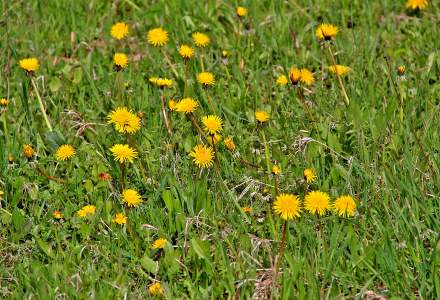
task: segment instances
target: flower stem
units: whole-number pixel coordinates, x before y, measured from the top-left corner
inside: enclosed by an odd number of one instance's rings
[[[39,93],[35,82],[33,77],[31,77],[31,81],[33,85],[34,89],[36,93],[39,104],[39,105],[41,112],[42,113],[49,131],[53,131],[52,127],[50,123],[47,115],[46,114],[44,106],[41,98]]]
[[[4,133],[6,144],[7,145],[9,145],[9,136],[7,126],[7,119],[6,121],[7,110],[5,110],[3,114],[2,121],[3,121]]]
[[[262,135],[262,139],[264,146],[265,150],[265,154],[267,170],[268,177],[269,177],[271,173],[270,160],[270,156],[269,149],[265,134],[263,128],[261,131]]]
[[[172,133],[170,125],[168,120],[167,113],[165,107],[165,97],[163,92],[162,90],[161,97],[161,107],[164,120],[164,123],[170,138],[171,140],[172,136]]]
[[[275,263],[275,270],[274,281],[275,283],[277,278],[278,272],[278,268],[279,268],[281,264],[283,259],[285,246],[287,233],[287,220],[285,220],[283,224],[282,231],[282,238],[280,242],[278,253]]]
[[[125,164],[125,163],[120,164],[121,166],[121,192],[125,191],[124,190],[125,176],[126,171]]]
[[[178,76],[178,72],[176,70],[169,57],[163,48],[161,46],[161,51],[165,58],[165,59],[172,70],[176,78],[180,77]]]
[[[335,73],[339,83],[341,90],[341,92],[345,103],[348,107],[350,101],[347,94],[342,80],[341,77],[337,71],[336,64],[336,60],[331,48],[330,44],[328,45],[328,49],[332,62],[332,63],[335,69]]]

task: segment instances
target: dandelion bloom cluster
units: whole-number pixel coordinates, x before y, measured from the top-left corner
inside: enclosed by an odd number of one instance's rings
[[[351,71],[351,68],[347,67],[348,66],[339,65],[329,66],[329,71],[333,74],[340,75],[338,76],[343,76],[347,74]]]
[[[169,40],[167,31],[161,28],[156,28],[152,29],[148,32],[147,37],[148,43],[156,47],[163,46],[169,41],[167,40]]]
[[[329,208],[330,206],[330,198],[328,194],[324,192],[318,191],[312,191],[307,194],[304,199],[304,208],[309,212],[312,214],[324,215]]]
[[[202,118],[202,122],[204,126],[205,131],[209,133],[211,135],[213,135],[222,131],[222,121],[220,117],[213,115],[209,115]]]
[[[319,40],[326,40],[326,41],[330,40],[337,35],[338,31],[339,31],[338,27],[335,26],[331,24],[324,24],[326,23],[319,25],[315,32],[316,36]]]
[[[113,57],[113,61],[115,66],[121,69],[123,69],[127,67],[128,63],[128,59],[126,54],[122,53],[115,53]]]
[[[87,217],[89,215],[94,215],[96,212],[96,206],[92,205],[86,205],[77,212],[77,215],[82,218]]]
[[[276,197],[276,201],[274,203],[274,209],[275,213],[281,216],[284,220],[288,220],[296,218],[300,216],[300,212],[301,210],[300,205],[300,201],[298,197],[298,196],[292,194],[288,194],[282,193],[284,194],[281,194]]]
[[[418,10],[417,9],[421,10],[425,9],[428,5],[428,1],[426,0],[408,0],[406,4],[406,8],[414,10]]]
[[[190,156],[194,158],[193,159],[194,163],[200,168],[206,168],[212,166],[213,162],[214,154],[213,148],[209,147],[206,146],[198,144],[200,145],[195,146],[190,154]]]
[[[280,75],[277,79],[276,84],[282,86],[286,85],[288,82],[288,80],[286,76],[284,75]]]
[[[210,39],[206,34],[198,32],[196,32],[192,34],[192,37],[194,42],[197,47],[205,47],[209,44],[210,40]]]
[[[256,118],[257,122],[262,123],[267,122],[269,119],[269,114],[265,111],[256,111],[255,114],[255,120]]]
[[[333,210],[340,216],[355,216],[356,204],[354,200],[351,196],[347,195],[343,195],[343,196],[338,197],[333,204]]]
[[[0,106],[8,106],[10,101],[9,100],[5,98],[1,98],[0,101]]]
[[[115,223],[119,225],[122,225],[127,223],[127,219],[129,219],[122,213],[117,213],[114,218],[113,221]]]
[[[55,158],[60,161],[64,161],[69,159],[74,156],[76,152],[73,146],[72,146],[68,144],[63,144],[65,145],[60,146],[55,153]]]
[[[115,128],[118,132],[123,133],[134,134],[139,130],[141,126],[141,122],[140,118],[125,107],[118,107],[110,113],[107,117],[109,124],[114,124]]]
[[[315,181],[317,177],[312,169],[306,169],[303,171],[303,175],[307,183],[311,183]]]
[[[136,158],[138,154],[137,151],[130,147],[129,145],[125,144],[116,144],[110,149],[116,161],[117,161],[122,164],[128,162],[132,163],[135,158]]]
[[[157,239],[152,243],[151,248],[154,249],[163,249],[165,246],[167,242],[167,240],[163,238],[158,238],[160,239]]]
[[[225,147],[230,151],[235,151],[236,147],[235,143],[234,142],[232,137],[229,137],[225,139],[223,143],[224,143]]]
[[[23,147],[23,155],[28,158],[32,158],[34,154],[34,151],[32,147],[28,144],[24,144]]]
[[[209,72],[203,72],[199,74],[198,73],[197,79],[199,83],[205,86],[212,86],[215,82],[215,78],[213,74]]]
[[[155,296],[159,296],[164,294],[164,290],[161,285],[160,282],[157,282],[152,284],[148,287],[148,291],[150,295]]]
[[[122,194],[122,196],[123,202],[127,204],[127,206],[132,207],[137,207],[142,202],[142,198],[136,190],[132,189],[125,189]]]
[[[32,72],[36,71],[39,67],[39,62],[37,58],[24,58],[26,59],[21,59],[19,62],[19,66],[23,69],[28,72]]]
[[[178,51],[182,58],[187,59],[189,59],[193,57],[194,55],[194,49],[191,47],[187,45],[181,45],[178,50]]]
[[[124,37],[128,35],[129,29],[127,24],[123,22],[118,22],[111,27],[111,36],[116,39],[119,40],[123,39]]]
[[[185,98],[181,100],[176,104],[176,111],[178,112],[182,112],[186,114],[192,113],[197,109],[198,105],[197,101],[191,98]]]
[[[247,15],[247,9],[244,7],[240,6],[236,8],[236,13],[238,17],[243,17]]]

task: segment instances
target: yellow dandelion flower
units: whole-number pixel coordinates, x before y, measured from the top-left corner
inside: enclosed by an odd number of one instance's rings
[[[141,124],[141,119],[125,107],[119,107],[112,111],[111,111],[107,117],[109,124],[114,124],[115,128],[118,132],[123,133],[133,134],[140,130]]]
[[[122,213],[117,213],[114,218],[113,221],[115,223],[119,225],[122,225],[127,223],[127,219],[129,219]]]
[[[0,101],[0,106],[8,106],[10,102],[9,100],[5,98],[1,98]]]
[[[199,145],[195,146],[192,151],[189,155],[194,158],[193,159],[194,163],[200,168],[206,168],[212,166],[213,163],[214,153],[213,149],[211,147],[207,147],[203,145],[199,144]]]
[[[403,66],[399,66],[397,70],[398,74],[398,75],[403,76],[406,72],[406,67],[402,65]]]
[[[326,40],[326,41],[330,40],[337,35],[338,31],[339,31],[338,27],[335,26],[331,24],[323,24],[319,25],[315,32],[316,36],[319,40]]]
[[[126,68],[128,64],[128,59],[126,54],[122,53],[115,53],[113,59],[114,65],[119,68],[122,69]]]
[[[118,22],[111,27],[111,36],[116,39],[119,40],[123,39],[124,37],[128,35],[129,29],[127,24],[123,22]]]
[[[263,111],[256,111],[255,113],[255,117],[257,121],[258,122],[263,123],[268,121],[269,119],[269,114],[267,112]]]
[[[194,49],[191,47],[187,45],[181,45],[178,50],[178,51],[182,58],[187,59],[189,59],[193,57],[194,55]]]
[[[193,40],[196,46],[201,47],[205,47],[209,44],[210,40],[210,39],[206,34],[198,32],[196,32],[192,34],[192,36]]]
[[[344,76],[350,72],[351,70],[352,69],[346,66],[340,65],[329,66],[329,70],[332,74],[336,74],[340,76]]]
[[[197,109],[198,105],[197,101],[191,98],[185,98],[181,100],[176,104],[176,111],[186,113],[184,114],[192,113]]]
[[[330,206],[330,199],[328,194],[324,192],[318,191],[312,191],[305,196],[304,202],[304,206],[307,211],[313,214],[324,215],[329,208]]]
[[[274,203],[274,210],[276,214],[280,215],[282,219],[286,220],[290,220],[299,217],[301,212],[300,203],[298,196],[291,194],[282,193],[276,197],[276,201]]]
[[[231,151],[235,151],[236,147],[235,143],[234,142],[232,137],[229,137],[224,140],[224,144],[227,149]]]
[[[275,165],[272,167],[272,174],[277,175],[281,174],[281,168],[279,166]]]
[[[60,220],[58,219],[63,219],[64,217],[62,213],[63,212],[58,211],[54,211],[52,214],[53,218],[57,219]]]
[[[28,144],[24,144],[23,147],[23,155],[28,158],[32,158],[34,154],[34,151],[32,147]]]
[[[94,215],[96,212],[96,206],[92,205],[86,205],[77,212],[77,214],[78,216],[83,218],[89,215]]]
[[[130,147],[129,145],[125,144],[116,144],[110,149],[113,155],[115,160],[122,164],[129,162],[133,163],[134,158],[136,158],[138,154],[137,151]]]
[[[230,54],[227,50],[222,50],[222,56],[223,58],[227,58]]]
[[[215,83],[215,79],[213,74],[209,72],[203,72],[199,74],[198,73],[197,79],[199,83],[204,85],[206,88],[206,86],[210,86],[214,84]]]
[[[4,193],[4,191],[2,190],[0,190],[0,199],[3,199]]]
[[[155,28],[153,29],[152,29],[148,32],[147,37],[148,43],[156,47],[160,46],[164,46],[168,41],[169,40],[167,31],[166,31],[161,28]]]
[[[428,5],[428,1],[426,0],[408,0],[406,4],[406,8],[414,10],[418,10],[417,9],[421,10],[425,9]]]
[[[340,216],[355,216],[356,204],[353,198],[349,195],[344,195],[336,199],[332,207],[335,212]]]
[[[222,136],[219,134],[214,134],[213,136],[212,134],[208,140],[209,144],[212,145],[214,140],[214,144],[216,145],[222,140]]]
[[[288,80],[286,76],[285,75],[281,75],[277,78],[276,83],[277,85],[284,86],[288,83]]]
[[[127,204],[127,206],[132,207],[137,207],[142,202],[142,198],[136,190],[132,189],[125,189],[122,194],[123,202]]]
[[[164,295],[164,290],[161,285],[160,282],[158,282],[151,284],[148,288],[148,290],[149,294],[153,296],[157,296]]]
[[[202,122],[204,126],[204,130],[210,134],[211,135],[213,135],[222,131],[222,121],[220,117],[213,115],[209,115],[202,118]]]
[[[163,249],[167,243],[167,240],[163,238],[158,238],[160,239],[157,239],[152,243],[151,248],[154,249]]]
[[[242,207],[242,211],[245,213],[251,213],[253,211],[252,207],[244,206],[246,207]]]
[[[168,87],[169,87],[173,84],[173,80],[165,78],[152,77],[148,80],[153,84],[161,88]]]
[[[248,12],[246,8],[244,7],[239,6],[239,7],[236,8],[236,13],[238,17],[243,17],[247,15],[247,11]]]
[[[168,107],[170,111],[175,111],[177,107],[177,102],[171,99],[168,102]]]
[[[296,68],[295,68],[292,67],[289,71],[289,78],[291,82],[293,85],[297,85],[298,83],[301,79],[301,70]]]
[[[304,84],[308,86],[312,85],[314,81],[314,77],[312,72],[309,70],[305,68],[301,69],[301,77],[300,81]]]
[[[69,145],[70,144],[67,144],[60,146],[57,150],[55,154],[55,158],[60,161],[64,161],[69,159],[73,156],[74,156],[76,152],[73,146]]]
[[[316,179],[317,177],[312,169],[306,169],[303,171],[303,175],[307,183],[313,183]]]
[[[37,58],[27,58],[25,59],[21,59],[19,62],[20,67],[29,73],[36,71],[39,67],[39,62]]]

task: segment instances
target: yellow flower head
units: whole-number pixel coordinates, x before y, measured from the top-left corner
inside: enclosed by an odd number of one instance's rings
[[[247,15],[247,9],[244,7],[239,6],[239,7],[236,8],[236,13],[238,17],[243,17]]]
[[[242,211],[245,213],[251,213],[253,211],[252,207],[244,206],[246,207],[242,207]]]
[[[39,67],[39,62],[37,58],[27,58],[19,61],[19,63],[20,67],[29,73],[36,71]]]
[[[142,202],[142,198],[136,190],[130,189],[125,189],[122,194],[123,202],[124,202],[130,207],[137,207]]]
[[[191,98],[185,98],[181,100],[176,104],[176,111],[186,113],[184,114],[192,113],[197,109],[198,105],[197,101]]]
[[[202,118],[202,122],[204,126],[204,130],[210,134],[211,135],[213,135],[222,131],[222,121],[220,117],[214,115],[210,115]]]
[[[301,70],[296,68],[294,68],[292,67],[289,72],[289,78],[290,80],[293,85],[297,85],[298,83],[301,79]]]
[[[408,0],[406,4],[406,8],[414,10],[418,10],[417,9],[421,10],[425,9],[428,5],[428,1],[426,0]]]
[[[156,47],[165,45],[168,41],[169,40],[167,31],[166,31],[161,28],[156,28],[152,29],[148,32],[147,37],[148,43]]]
[[[130,111],[125,107],[118,107],[110,113],[107,117],[109,124],[114,124],[115,128],[118,132],[123,133],[134,134],[140,129],[141,125],[141,119],[135,114]]]
[[[111,36],[116,39],[119,40],[123,39],[124,37],[128,35],[129,29],[127,24],[123,22],[119,22],[115,24],[114,24],[111,29]]]
[[[134,158],[136,158],[138,154],[137,151],[130,147],[129,145],[125,144],[116,144],[110,149],[116,161],[117,161],[121,164],[123,164],[127,162],[133,162]]]
[[[92,205],[87,205],[85,206],[77,212],[77,214],[78,216],[83,218],[89,215],[94,215],[96,212],[96,206]]]
[[[206,168],[212,166],[213,163],[214,153],[213,149],[211,147],[207,147],[203,145],[199,144],[199,145],[195,146],[192,151],[189,155],[194,158],[193,159],[194,163],[200,168]]]
[[[209,144],[212,145],[214,141],[215,146],[216,145],[222,140],[222,136],[219,134],[214,134],[213,136],[212,134],[208,140]]]
[[[406,71],[406,67],[402,65],[400,66],[399,66],[397,70],[398,74],[398,75],[402,76],[404,75]]]
[[[205,47],[209,44],[210,40],[210,39],[206,34],[198,32],[196,32],[192,34],[192,36],[193,40],[196,46],[201,47]]]
[[[268,121],[269,119],[269,114],[267,112],[263,111],[256,111],[255,113],[255,117],[257,121],[258,122],[263,123]]]
[[[127,223],[127,219],[129,219],[122,213],[117,213],[114,218],[113,221],[115,223],[119,225],[122,225]]]
[[[326,40],[326,41],[330,40],[337,35],[338,31],[339,31],[338,27],[335,26],[331,24],[324,24],[326,23],[319,25],[315,32],[316,36],[319,40]]]
[[[0,190],[0,199],[3,199],[4,191],[2,190]]]
[[[173,84],[173,80],[165,78],[163,78],[151,77],[149,80],[151,83],[161,88],[169,87]]]
[[[8,106],[10,101],[9,100],[5,98],[1,98],[0,101],[0,106]]]
[[[340,216],[355,216],[356,204],[353,198],[349,195],[344,195],[336,199],[333,205],[333,210]]]
[[[113,59],[114,65],[119,68],[122,69],[126,68],[128,63],[128,59],[126,54],[122,53],[115,53]]]
[[[292,194],[288,194],[282,193],[284,194],[281,194],[276,197],[276,201],[274,203],[274,209],[275,213],[281,216],[284,220],[288,220],[296,218],[300,216],[300,212],[301,210],[300,205],[300,201],[298,197],[298,196]]]
[[[152,243],[151,248],[154,249],[163,249],[165,246],[167,242],[167,240],[163,238],[158,238],[160,239],[157,239]]]
[[[339,65],[329,66],[329,70],[332,74],[336,74],[340,76],[343,76],[347,74],[351,71],[351,68],[347,67],[348,66]]]
[[[284,75],[280,75],[277,79],[276,83],[278,84],[276,85],[285,86],[288,82],[288,80],[286,76]]]
[[[224,140],[224,144],[227,149],[231,151],[235,151],[236,147],[235,143],[234,142],[232,137],[229,137]]]
[[[281,174],[281,168],[279,166],[275,165],[272,167],[272,174],[277,175]]]
[[[148,288],[148,290],[149,294],[153,296],[157,296],[164,295],[164,290],[161,285],[160,282],[158,282],[151,284]]]
[[[314,81],[314,77],[312,72],[309,70],[305,68],[301,69],[301,77],[300,81],[304,84],[308,86],[312,85]]]
[[[55,154],[55,158],[60,161],[64,161],[69,159],[73,156],[74,156],[76,152],[73,146],[69,145],[70,144],[67,144],[60,146],[57,150]]]
[[[223,58],[227,58],[230,54],[227,50],[222,50],[222,56]]]
[[[199,83],[204,85],[206,88],[206,86],[210,86],[214,84],[215,83],[215,79],[213,74],[209,72],[203,72],[199,74],[198,73],[197,79]]]
[[[307,183],[313,183],[315,181],[317,177],[312,169],[305,169],[303,172],[304,177]]]
[[[304,206],[307,211],[313,214],[324,215],[329,208],[330,206],[330,199],[328,194],[324,192],[318,191],[312,191],[305,196],[304,202]]]
[[[171,99],[168,102],[168,107],[170,111],[175,111],[177,107],[175,106],[177,106],[177,102]]]
[[[28,144],[24,144],[23,147],[23,152],[24,156],[28,158],[32,158],[34,154],[34,151],[32,147]]]
[[[178,50],[179,54],[185,59],[189,59],[193,57],[194,55],[194,49],[191,47],[187,45],[181,45]]]
[[[57,219],[60,220],[58,219],[63,219],[63,214],[59,211],[54,211],[52,214],[53,218]]]

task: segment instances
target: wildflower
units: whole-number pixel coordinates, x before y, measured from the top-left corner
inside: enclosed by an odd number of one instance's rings
[[[298,83],[301,79],[301,70],[300,70],[296,68],[291,68],[289,72],[289,78],[292,84],[293,85],[297,85]]]
[[[129,219],[122,213],[117,213],[114,218],[113,221],[115,223],[119,225],[122,225],[127,223],[127,219]]]
[[[4,193],[4,191],[2,190],[0,190],[0,199],[3,199]]]
[[[214,152],[212,148],[211,147],[207,147],[203,145],[199,144],[193,148],[193,150],[189,155],[194,158],[193,159],[194,163],[200,168],[204,168],[212,166],[213,162]]]
[[[63,214],[59,211],[54,211],[52,214],[53,218],[58,219],[56,220],[62,219],[64,218]]]
[[[98,174],[98,178],[102,181],[110,181],[112,179],[111,175],[105,172],[102,172]]]
[[[312,169],[305,169],[303,172],[304,177],[307,183],[313,183],[315,181],[317,177]]]
[[[28,144],[24,144],[23,147],[23,155],[28,158],[29,158],[29,159],[33,157],[34,153],[34,151],[32,147]]]
[[[212,115],[207,116],[203,117],[202,122],[204,126],[205,131],[209,133],[211,135],[213,135],[222,131],[222,120],[218,116]]]
[[[256,111],[255,113],[255,117],[257,121],[257,122],[262,123],[267,122],[269,119],[269,114],[267,112],[263,111]]]
[[[312,85],[314,81],[314,77],[312,72],[309,70],[305,68],[304,68],[300,70],[301,74],[301,78],[300,81],[304,84],[308,86]]]
[[[222,56],[223,58],[227,58],[230,54],[227,50],[222,50]]]
[[[276,201],[274,203],[274,209],[275,213],[281,216],[284,220],[288,220],[293,219],[300,216],[300,211],[301,211],[299,198],[296,195],[283,193],[284,194],[281,194],[276,197]]]
[[[174,111],[176,110],[177,106],[177,102],[171,99],[168,102],[168,106],[169,110]]]
[[[227,149],[231,151],[235,151],[236,147],[235,143],[234,142],[232,137],[229,137],[224,140],[224,144]]]
[[[215,83],[215,79],[213,74],[209,72],[203,72],[199,74],[198,73],[197,79],[199,83],[204,85],[205,87],[213,85]]]
[[[139,117],[131,112],[125,107],[118,107],[110,113],[107,117],[109,124],[114,124],[115,128],[118,132],[123,133],[133,134],[139,130],[141,126],[141,121]]]
[[[242,207],[242,211],[245,213],[250,213],[254,210],[250,207],[246,206],[247,207]]]
[[[173,84],[173,80],[165,78],[162,78],[152,77],[148,80],[152,83],[157,86],[161,88],[168,87],[169,87]]]
[[[356,205],[355,201],[353,199],[350,195],[344,195],[336,199],[333,205],[333,210],[340,216],[353,216],[355,215]]]
[[[192,35],[193,40],[196,45],[196,46],[201,47],[205,47],[209,44],[210,40],[210,39],[206,34],[198,32],[194,33]]]
[[[313,214],[324,215],[329,208],[330,204],[330,199],[328,194],[324,192],[318,191],[312,191],[305,196],[304,202],[304,206],[306,210]]]
[[[351,68],[341,65],[339,65],[329,66],[329,70],[332,74],[336,74],[340,76],[344,76],[345,75],[351,71]]]
[[[19,62],[20,67],[29,73],[31,73],[35,71],[39,68],[39,62],[37,58],[28,58],[24,59],[21,59]]]
[[[14,157],[10,152],[8,155],[8,161],[9,163],[13,163],[14,159]]]
[[[137,207],[142,202],[142,198],[141,197],[137,191],[132,189],[125,189],[122,194],[123,202],[124,202],[130,207]]]
[[[425,9],[428,5],[428,1],[426,0],[408,0],[406,4],[406,8],[414,10],[418,10],[417,9],[421,10]]]
[[[116,144],[110,149],[115,159],[115,160],[119,161],[120,164],[123,164],[127,162],[127,161],[133,163],[134,158],[136,158],[138,154],[137,151],[130,147],[129,145],[125,144]]]
[[[89,215],[94,215],[96,212],[96,206],[92,205],[87,205],[85,206],[77,212],[77,214],[78,216],[83,218]]]
[[[186,113],[184,114],[192,113],[197,109],[198,105],[197,101],[191,98],[185,98],[181,100],[176,104],[176,111]]]
[[[163,238],[158,238],[160,239],[157,239],[152,243],[151,248],[154,249],[163,249],[165,246],[167,242],[167,240]]]
[[[1,98],[0,101],[0,106],[8,106],[10,102],[9,100],[5,98]]]
[[[281,168],[279,166],[275,165],[272,167],[272,174],[275,175],[279,175],[281,172]]]
[[[113,59],[114,64],[118,70],[126,68],[128,63],[128,59],[126,54],[122,53],[115,53]]]
[[[209,144],[211,144],[212,145],[214,141],[215,146],[216,145],[221,141],[222,137],[222,136],[218,134],[215,134],[210,136],[212,138],[208,139]]]
[[[123,22],[119,22],[115,24],[114,24],[111,29],[111,36],[116,39],[119,40],[123,39],[124,37],[128,35],[129,29],[127,24]]]
[[[276,83],[281,86],[283,86],[287,84],[288,82],[288,80],[286,76],[284,75],[280,75],[277,79]]]
[[[193,57],[194,55],[194,49],[191,47],[187,45],[181,45],[178,50],[179,54],[185,59],[189,59]]]
[[[323,24],[319,25],[315,32],[316,36],[319,40],[323,40],[327,41],[333,39],[331,38],[335,37],[339,30],[338,27],[335,26],[331,24]]]
[[[72,146],[68,144],[64,144],[58,148],[55,154],[55,158],[60,161],[64,161],[69,159],[73,156],[74,156],[76,152],[73,146]]]
[[[169,40],[167,31],[166,31],[161,28],[156,28],[152,29],[148,32],[147,37],[148,43],[156,47],[165,45],[168,41]]]
[[[247,15],[247,9],[244,7],[239,6],[239,7],[236,8],[236,13],[238,17],[243,17]]]
[[[403,66],[399,66],[397,70],[398,74],[398,75],[402,76],[404,75],[406,71],[406,67],[402,65]]]
[[[160,283],[161,282],[157,282],[153,284],[151,284],[148,288],[148,292],[151,294],[149,295],[156,296],[163,295],[164,293],[164,291]]]

